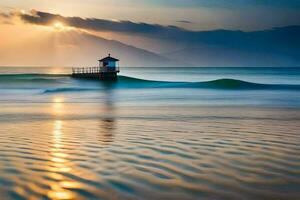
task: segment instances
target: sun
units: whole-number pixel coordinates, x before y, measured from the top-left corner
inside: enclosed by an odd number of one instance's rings
[[[57,31],[61,31],[65,29],[65,25],[63,23],[59,22],[55,22],[53,25],[53,28]]]

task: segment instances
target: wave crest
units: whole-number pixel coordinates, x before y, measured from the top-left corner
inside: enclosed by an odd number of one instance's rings
[[[160,81],[140,79],[138,78],[126,76],[120,76],[116,82],[105,82],[93,81],[96,84],[89,85],[85,83],[88,81],[81,79],[76,79],[74,80],[70,78],[70,75],[60,74],[2,74],[0,77],[0,83],[3,89],[7,85],[11,86],[15,86],[12,88],[21,88],[24,84],[33,86],[38,87],[42,84],[46,88],[42,93],[70,92],[81,92],[86,91],[99,90],[102,88],[126,89],[135,88],[187,88],[210,89],[235,90],[300,90],[300,85],[276,84],[265,84],[249,82],[241,80],[233,79],[219,79],[210,81],[198,82],[180,82]],[[54,85],[57,88],[53,88]],[[73,84],[76,82],[76,85]]]

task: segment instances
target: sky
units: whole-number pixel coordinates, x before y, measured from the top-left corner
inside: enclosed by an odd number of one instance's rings
[[[300,4],[300,0],[121,0],[84,0],[86,1],[77,0],[2,0],[0,4],[2,11],[13,9],[31,10],[32,9],[59,14],[66,16],[76,16],[88,18],[95,18],[115,20],[128,20],[138,22],[157,23],[167,25],[171,25],[182,26],[191,29],[198,30],[222,28],[225,29],[240,29],[247,30],[262,29],[277,26],[294,25],[300,23],[300,16],[299,12]]]
[[[25,44],[27,48],[38,52],[38,46],[53,46],[52,41],[56,41],[55,45],[61,47],[53,37],[59,33],[67,36],[66,31],[72,32],[79,31],[109,40],[115,40],[124,44],[164,56],[169,53],[189,47],[194,43],[198,44],[197,49],[204,48],[203,41],[199,39],[204,31],[224,30],[250,32],[269,30],[277,27],[296,26],[300,25],[300,0],[121,0],[25,0],[0,0],[0,57],[2,61],[1,65],[21,65],[14,58],[15,52],[21,52]],[[20,62],[27,59],[26,64],[30,64],[33,59],[25,53],[27,58],[21,59]],[[65,51],[69,49],[64,46]]]

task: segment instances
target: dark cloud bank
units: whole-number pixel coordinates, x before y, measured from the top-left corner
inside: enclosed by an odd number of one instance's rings
[[[203,43],[215,44],[215,43],[237,47],[246,45],[250,46],[254,43],[260,43],[260,45],[269,44],[275,42],[272,46],[277,45],[283,46],[288,45],[292,46],[299,45],[299,41],[300,26],[292,26],[280,28],[275,28],[270,30],[249,32],[226,30],[200,31],[192,31],[174,26],[164,26],[156,24],[138,23],[127,21],[114,21],[92,18],[69,17],[38,11],[32,11],[32,14],[20,14],[21,19],[26,22],[29,23],[41,25],[50,25],[55,21],[60,21],[68,25],[73,27],[98,31],[107,31],[131,34],[135,34],[159,39],[172,40],[178,42],[190,42],[191,44],[198,43]]]
[[[292,26],[276,28],[267,30],[247,32],[232,30],[193,31],[174,26],[164,26],[156,24],[138,23],[127,21],[114,21],[92,18],[70,17],[65,17],[60,15],[38,11],[32,11],[31,14],[25,14],[19,13],[20,18],[27,23],[42,25],[51,25],[56,21],[60,21],[71,27],[100,31],[106,31],[122,33],[129,35],[137,35],[159,40],[167,41],[173,43],[180,44],[181,50],[176,52],[171,52],[164,55],[172,59],[172,55],[176,58],[180,58],[181,55],[186,55],[181,59],[185,60],[185,56],[190,56],[195,60],[194,64],[207,59],[207,65],[214,65],[209,60],[218,60],[226,65],[234,64],[236,59],[242,61],[235,64],[242,65],[243,62],[256,64],[261,63],[253,60],[262,59],[261,65],[265,65],[276,66],[280,65],[291,66],[300,66],[300,26]],[[230,62],[226,63],[222,60],[231,58]],[[266,56],[267,59],[264,63],[263,61]],[[224,59],[221,59],[222,55],[223,54]],[[209,55],[204,58],[203,55]]]

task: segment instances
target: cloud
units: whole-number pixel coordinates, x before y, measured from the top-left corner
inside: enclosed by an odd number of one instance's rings
[[[23,21],[28,23],[47,26],[52,25],[57,21],[59,21],[67,25],[72,27],[90,30],[115,32],[131,34],[136,34],[154,38],[181,41],[193,41],[193,42],[201,40],[201,41],[205,40],[213,42],[221,41],[224,38],[233,40],[227,41],[227,43],[231,43],[234,41],[238,40],[240,35],[251,36],[251,33],[264,32],[264,31],[245,32],[241,31],[220,30],[208,31],[193,31],[182,28],[175,26],[163,26],[158,24],[138,23],[130,21],[115,21],[102,19],[92,18],[70,17],[66,17],[61,15],[38,11],[33,10],[28,14],[20,12],[19,15]]]
[[[10,13],[0,13],[0,18],[5,19],[9,19],[11,17]]]
[[[237,49],[246,48],[255,50],[263,48],[270,49],[273,47],[279,48],[291,46],[299,48],[299,44],[294,42],[299,40],[297,35],[300,33],[300,26],[282,28],[278,28],[262,31],[245,32],[241,31],[224,30],[202,31],[193,31],[174,26],[163,26],[158,24],[138,23],[130,21],[116,21],[93,18],[67,17],[57,14],[33,10],[29,13],[19,12],[13,14],[19,16],[23,21],[27,23],[47,26],[51,26],[58,21],[68,26],[87,30],[115,32],[122,33],[128,35],[137,35],[149,38],[185,44],[186,46],[203,45],[214,45],[225,46],[228,48],[233,48]],[[2,16],[10,17],[12,14]]]
[[[180,20],[176,22],[188,24],[192,24],[192,22],[187,20]]]
[[[300,1],[298,0],[184,0],[186,1],[178,0],[154,0],[152,2],[159,2],[164,5],[169,5],[171,4],[176,6],[187,7],[187,6],[192,7],[206,7],[227,8],[231,8],[236,9],[237,7],[242,8],[240,7],[259,6],[276,7],[298,9],[300,6]]]
[[[12,12],[6,13],[2,12],[4,13],[0,13],[0,24],[13,24],[13,20],[12,19],[15,15],[16,14]]]
[[[164,44],[160,41],[166,41],[185,49],[175,56],[183,55],[183,61],[190,59],[191,57],[198,58],[197,62],[202,60],[208,52],[211,52],[211,59],[220,60],[217,58],[227,55],[226,52],[232,52],[232,55],[243,53],[247,55],[257,54],[261,57],[265,56],[271,58],[285,59],[299,65],[300,51],[300,42],[299,38],[300,32],[300,26],[293,26],[269,29],[269,30],[247,32],[231,30],[193,31],[174,26],[165,26],[157,24],[139,23],[128,21],[116,21],[93,18],[69,17],[50,13],[33,10],[29,13],[19,12],[4,13],[0,14],[0,18],[8,20],[18,17],[25,23],[47,26],[51,26],[58,21],[68,26],[87,30],[115,32],[121,33],[125,35],[136,35],[159,40],[159,41],[150,40],[155,43]],[[234,59],[239,59],[238,56],[234,56]],[[189,52],[186,54],[183,52]],[[118,40],[118,38],[113,39]]]
[[[30,14],[20,14],[21,19],[25,22],[40,25],[52,25],[55,21],[59,21],[69,26],[77,28],[93,30],[100,31],[107,31],[124,33],[141,34],[167,34],[170,32],[180,32],[185,30],[178,27],[172,26],[164,26],[156,24],[138,23],[133,22],[129,21],[117,21],[93,18],[70,17],[66,17],[56,14],[32,10]]]

